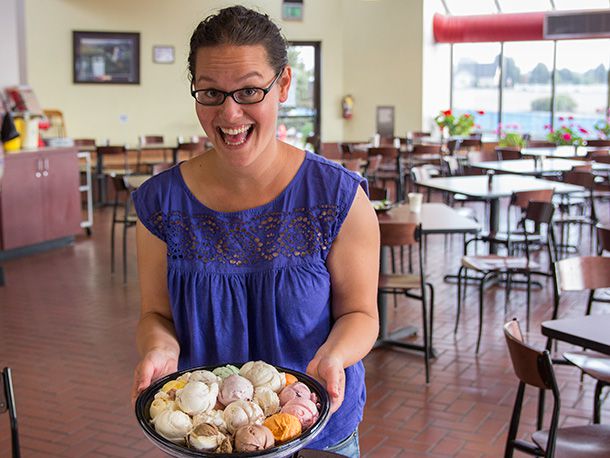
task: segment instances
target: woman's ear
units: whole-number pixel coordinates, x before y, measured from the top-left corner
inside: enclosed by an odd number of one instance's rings
[[[278,81],[279,89],[280,87],[279,101],[283,103],[287,100],[290,86],[292,78],[292,72],[290,66],[286,66],[283,71]]]

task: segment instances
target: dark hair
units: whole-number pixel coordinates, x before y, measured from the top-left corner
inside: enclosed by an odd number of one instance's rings
[[[237,5],[221,9],[218,13],[209,16],[199,23],[191,36],[188,63],[191,82],[195,79],[195,72],[196,54],[199,48],[228,44],[240,46],[249,45],[263,45],[267,52],[268,62],[277,73],[288,64],[287,49],[287,43],[276,24],[272,22],[268,15]]]

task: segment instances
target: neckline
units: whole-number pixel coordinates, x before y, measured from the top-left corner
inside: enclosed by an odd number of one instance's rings
[[[305,153],[304,158],[295,174],[283,190],[275,197],[268,202],[255,207],[245,209],[231,212],[226,212],[215,210],[209,207],[202,202],[194,195],[184,179],[180,166],[181,163],[174,167],[181,186],[189,198],[199,206],[208,212],[219,215],[229,216],[259,212],[273,205],[287,194],[296,183],[304,172],[305,164],[310,158],[310,151],[304,151]]]

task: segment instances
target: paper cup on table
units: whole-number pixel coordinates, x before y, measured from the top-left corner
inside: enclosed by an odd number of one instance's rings
[[[409,207],[410,212],[418,213],[421,211],[423,199],[423,194],[419,193],[408,193]]]

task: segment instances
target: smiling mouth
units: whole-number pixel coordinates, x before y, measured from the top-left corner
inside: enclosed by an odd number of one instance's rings
[[[245,143],[249,138],[254,128],[253,125],[245,125],[235,128],[218,128],[218,131],[223,140],[226,145],[231,146],[239,146]]]

